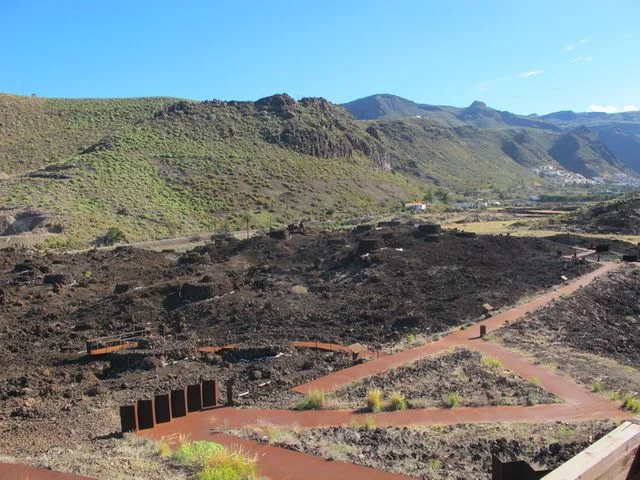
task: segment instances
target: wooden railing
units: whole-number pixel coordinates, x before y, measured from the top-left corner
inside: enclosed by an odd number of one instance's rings
[[[544,480],[640,480],[640,415],[623,423],[614,430],[552,472],[542,478]]]

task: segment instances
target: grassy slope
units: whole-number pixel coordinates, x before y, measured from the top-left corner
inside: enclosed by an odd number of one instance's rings
[[[175,102],[177,99],[165,98],[99,99],[76,100],[35,98],[0,94],[0,178],[39,168],[45,165],[61,161],[79,150],[96,142],[106,135],[149,116],[165,105]]]
[[[375,122],[370,126],[397,157],[401,167],[415,174],[422,174],[436,179],[447,187],[462,190],[492,186],[505,187],[524,182],[543,182],[536,176],[501,151],[502,133],[476,130],[469,127],[449,129],[428,120],[420,119],[407,119],[403,120]]]
[[[420,118],[400,121],[357,122],[343,110],[317,98],[296,102],[283,94],[255,102],[187,102],[168,99],[58,100],[0,95],[0,170],[9,176],[0,181],[0,206],[7,208],[33,208],[47,213],[64,226],[73,247],[104,233],[109,226],[119,226],[131,240],[173,237],[213,230],[226,223],[230,228],[243,226],[245,214],[256,227],[308,218],[344,217],[387,211],[404,199],[421,198],[427,185],[435,181],[459,192],[490,187],[505,188],[542,181],[502,151],[506,131],[482,131],[467,127],[450,129]]]
[[[69,179],[49,179],[24,176],[7,179],[0,184],[0,205],[19,208],[34,207],[59,217],[70,237],[85,241],[103,233],[109,225],[118,225],[130,240],[166,237],[210,230],[224,222],[237,226],[243,225],[242,217],[249,212],[253,226],[268,225],[269,221],[297,220],[302,216],[317,217],[332,209],[345,215],[385,209],[402,198],[410,198],[423,192],[418,181],[385,170],[384,153],[379,145],[346,116],[341,117],[333,112],[323,114],[310,107],[293,104],[294,118],[286,119],[268,108],[258,111],[254,104],[203,104],[189,111],[178,110],[124,125],[81,154],[76,154],[57,164],[68,168],[62,172]],[[282,130],[301,135],[301,141],[279,146],[280,139],[272,136]],[[300,152],[308,143],[328,159]],[[317,138],[305,138],[315,132],[325,132]],[[289,191],[287,202],[278,196]],[[361,145],[362,151],[352,147],[351,142]]]

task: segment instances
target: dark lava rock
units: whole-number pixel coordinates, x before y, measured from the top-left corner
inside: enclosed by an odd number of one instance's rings
[[[125,293],[131,290],[135,286],[132,284],[127,283],[124,283],[120,284],[116,284],[114,288],[114,294],[120,294]]]
[[[49,274],[44,276],[43,281],[44,284],[55,285],[71,285],[75,282],[72,276],[68,274]]]
[[[204,283],[196,284],[186,283],[182,285],[180,292],[180,296],[183,300],[195,302],[196,301],[200,301],[214,297],[217,293],[217,289],[215,285],[211,283]]]

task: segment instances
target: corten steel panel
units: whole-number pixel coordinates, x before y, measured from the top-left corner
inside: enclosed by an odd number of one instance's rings
[[[120,411],[121,427],[122,433],[129,432],[137,431],[137,417],[136,404],[130,405],[120,406]]]
[[[172,418],[182,417],[187,415],[187,411],[186,394],[185,389],[179,389],[177,390],[172,390],[170,395],[171,403],[171,408]]]
[[[154,399],[155,419],[156,423],[163,423],[170,422],[172,418],[171,411],[171,404],[169,394],[158,394],[160,395],[155,395]]]
[[[141,430],[155,427],[154,405],[153,400],[138,400],[137,405],[137,409],[138,429]]]
[[[209,408],[214,407],[218,404],[217,397],[216,381],[212,380],[206,380],[202,382],[202,408]]]
[[[202,391],[201,384],[196,384],[187,386],[187,412],[194,412],[202,410]]]
[[[486,325],[480,325],[480,337],[483,338],[485,337],[487,333],[487,329]]]

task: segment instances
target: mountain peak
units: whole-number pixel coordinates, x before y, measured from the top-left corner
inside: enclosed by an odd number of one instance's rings
[[[486,103],[477,100],[473,102],[472,103],[469,107],[469,108],[486,109],[488,108],[486,104]]]

